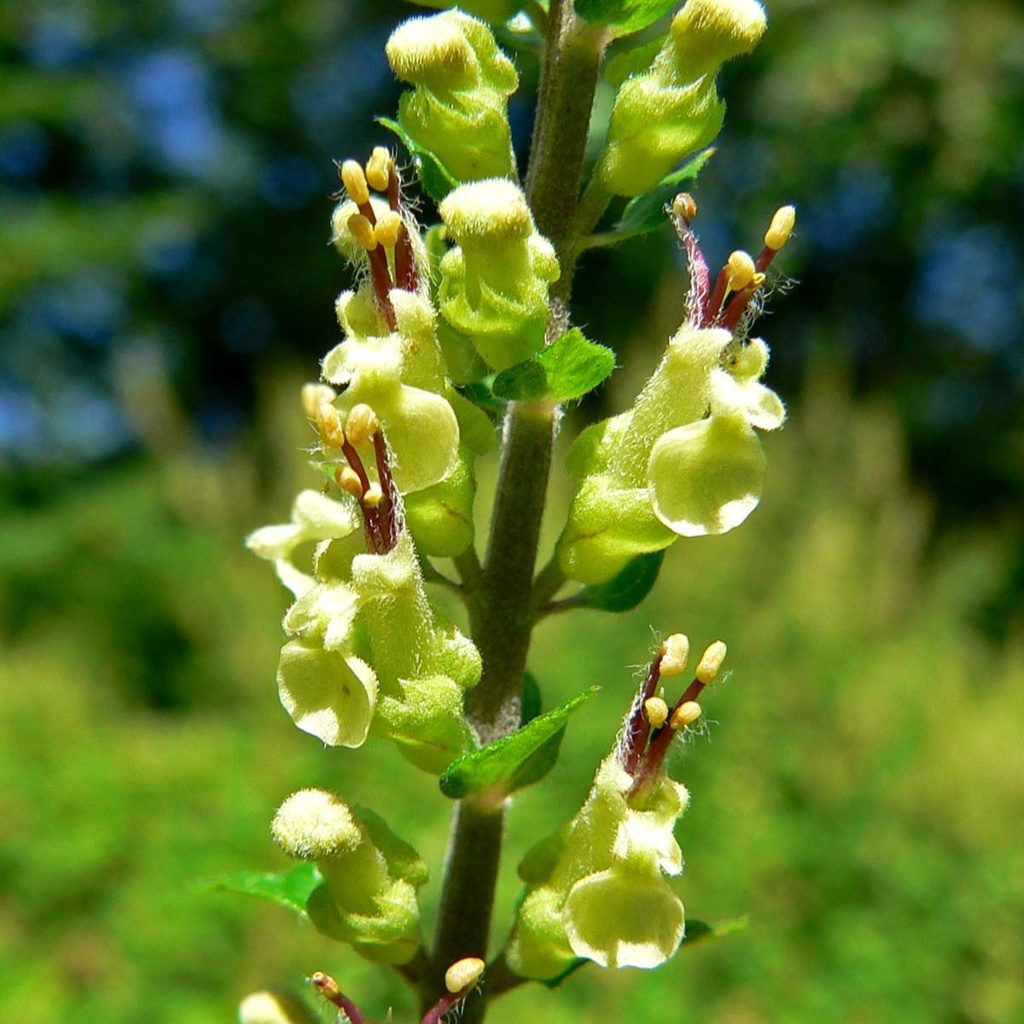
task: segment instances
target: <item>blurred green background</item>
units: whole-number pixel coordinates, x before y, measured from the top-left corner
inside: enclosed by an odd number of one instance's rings
[[[796,202],[799,234],[779,262],[799,286],[774,296],[759,329],[774,348],[770,380],[791,405],[791,425],[766,441],[771,466],[762,508],[734,535],[676,545],[653,597],[623,618],[584,613],[553,619],[539,629],[531,664],[552,704],[598,682],[603,692],[571,725],[559,768],[513,807],[498,923],[507,922],[520,853],[582,800],[656,631],[728,640],[734,676],[707,701],[712,734],[686,749],[678,769],[694,796],[679,833],[688,864],[680,891],[695,918],[751,917],[745,933],[687,949],[658,973],[580,971],[559,993],[526,986],[495,1004],[492,1020],[571,1022],[1013,1022],[1024,1020],[1024,590],[1024,240],[1024,12],[1016,1],[774,0],[769,34],[752,59],[726,68],[727,128],[697,190],[699,230],[712,261],[738,246],[754,249],[775,205]],[[0,25],[0,1020],[31,1024],[210,1024],[230,1020],[246,991],[330,970],[371,1014],[412,1020],[411,1002],[397,982],[295,923],[284,911],[190,886],[189,879],[284,864],[266,830],[276,804],[298,786],[326,784],[366,804],[387,792],[389,820],[439,869],[447,832],[447,802],[381,743],[354,754],[327,750],[293,728],[275,700],[273,677],[286,592],[240,545],[249,528],[285,518],[294,490],[311,480],[300,453],[308,438],[295,391],[337,336],[331,301],[348,279],[327,243],[335,160],[388,141],[372,115],[392,113],[397,93],[380,52],[391,28],[412,6],[366,0],[2,0]],[[680,255],[667,231],[585,259],[575,313],[593,339],[615,346],[624,367],[584,415],[621,408],[680,318],[685,287]],[[528,146],[534,59],[519,56],[526,92],[511,108],[522,156]],[[553,532],[568,485],[555,475]]]

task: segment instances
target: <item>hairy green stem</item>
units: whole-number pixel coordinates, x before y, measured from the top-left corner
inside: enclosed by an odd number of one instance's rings
[[[478,578],[466,594],[472,635],[483,658],[483,678],[468,696],[467,714],[482,743],[489,743],[515,730],[520,724],[520,692],[535,618],[534,573],[559,407],[551,402],[513,402],[507,408],[502,439],[502,456],[487,554]],[[538,105],[526,190],[538,230],[552,241],[561,263],[562,275],[552,289],[551,339],[565,329],[577,243],[573,232],[588,125],[605,37],[575,17],[572,0],[552,0],[548,15]],[[463,956],[486,956],[504,826],[505,807],[467,798],[456,808],[442,891],[433,955],[432,981],[422,989],[424,999],[433,998],[446,967]],[[486,997],[467,1002],[464,1024],[479,1024],[485,1013]]]

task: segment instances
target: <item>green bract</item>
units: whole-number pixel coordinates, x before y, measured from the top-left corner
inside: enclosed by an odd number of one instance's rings
[[[636,196],[654,187],[683,158],[710,143],[720,131],[724,117],[724,104],[718,97],[714,77],[722,63],[735,56],[751,51],[767,27],[764,12],[757,0],[689,0],[673,20],[669,34],[648,71],[628,78],[621,86],[615,100],[605,148],[596,173],[606,188],[617,195]]]
[[[349,942],[365,958],[379,963],[400,964],[410,961],[419,946],[419,909],[415,889],[427,880],[427,868],[410,847],[394,836],[377,815],[352,810],[339,796],[322,789],[306,789],[293,794],[280,807],[271,826],[274,838],[290,856],[315,862],[325,882],[310,895],[306,912],[319,930],[334,938]]]
[[[442,164],[458,181],[472,181],[495,176],[515,177],[515,162],[507,113],[507,97],[517,90],[518,80],[513,64],[499,49],[488,25],[454,9],[434,16],[408,19],[395,30],[386,45],[386,54],[396,77],[416,87],[401,97],[398,120],[408,136],[420,146],[436,154]]]
[[[502,370],[530,358],[542,348],[548,319],[548,285],[559,277],[559,267],[552,245],[536,231],[525,197],[517,185],[501,178],[465,185],[451,192],[439,208],[451,241],[457,245],[441,259],[440,311],[452,326],[470,337],[478,353],[492,369]]]
[[[631,410],[584,431],[570,450],[567,466],[579,483],[559,547],[559,559],[567,576],[592,585],[612,578],[638,555],[666,548],[677,537],[725,533],[741,523],[758,504],[766,459],[752,427],[768,430],[781,426],[786,412],[776,395],[758,381],[767,366],[768,348],[759,338],[742,345],[722,328],[696,328],[686,323],[671,340],[662,361],[641,392]]]
[[[647,791],[640,806],[632,806],[629,796],[633,781],[614,752],[601,764],[586,803],[560,835],[544,841],[528,855],[519,871],[528,885],[506,953],[510,967],[521,976],[543,980],[559,977],[580,957],[607,967],[656,967],[673,955],[684,934],[683,905],[662,876],[681,873],[682,855],[673,833],[674,824],[688,803],[688,791],[662,772]]]

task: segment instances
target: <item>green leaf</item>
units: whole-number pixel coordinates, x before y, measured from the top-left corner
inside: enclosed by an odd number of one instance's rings
[[[588,341],[578,328],[572,328],[531,359],[512,366],[498,374],[493,383],[493,392],[497,397],[512,400],[531,400],[548,399],[560,402],[580,398],[603,382],[615,370],[615,353],[607,347]]]
[[[460,183],[435,154],[413,140],[399,123],[386,117],[377,117],[377,122],[395,134],[413,157],[424,189],[435,202],[439,202]]]
[[[556,763],[563,734],[569,717],[593,696],[598,687],[593,687],[556,708],[534,719],[512,734],[458,759],[440,776],[439,783],[442,793],[453,799],[461,799],[470,794],[486,790],[505,795],[541,780]]]
[[[666,210],[684,182],[694,181],[705,164],[715,152],[714,148],[708,148],[692,157],[681,167],[665,177],[651,190],[634,198],[626,205],[621,218],[612,230],[604,234],[592,237],[590,245],[606,245],[615,244],[628,238],[647,233],[664,225],[667,220]]]
[[[303,862],[285,872],[278,873],[266,872],[245,872],[197,880],[195,884],[211,891],[230,892],[268,900],[293,911],[303,918],[308,919],[306,904],[311,893],[323,880],[315,864]]]
[[[525,672],[521,694],[521,708],[520,713],[521,725],[525,725],[537,717],[542,711],[542,698],[539,684],[534,676],[529,672]]]
[[[623,36],[640,31],[676,7],[680,0],[576,0],[575,11],[581,18],[592,24],[606,26],[614,36]]]
[[[665,554],[664,549],[635,557],[616,576],[604,583],[585,587],[569,599],[574,607],[587,607],[612,612],[624,612],[635,608],[648,594],[657,580]]]
[[[749,927],[749,916],[744,916],[711,923],[705,922],[693,919],[686,919],[686,931],[683,948],[708,940],[721,938],[728,935],[744,931]]]

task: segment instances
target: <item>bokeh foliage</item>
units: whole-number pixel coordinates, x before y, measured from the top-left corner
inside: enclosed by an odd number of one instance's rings
[[[596,682],[603,690],[571,723],[551,784],[522,794],[510,817],[509,867],[584,794],[632,693],[632,670],[646,658],[650,626],[687,628],[696,642],[726,635],[735,674],[706,701],[712,733],[687,749],[678,768],[694,795],[679,832],[688,863],[680,890],[692,916],[705,919],[751,915],[747,932],[686,951],[659,972],[623,972],[592,986],[582,971],[561,994],[525,988],[494,1004],[498,1022],[537,1012],[558,1023],[616,1016],[666,1024],[693,1021],[1012,1021],[1024,1010],[1021,978],[1024,859],[1017,837],[1024,796],[1018,713],[1024,696],[1024,651],[1018,642],[995,650],[964,627],[964,613],[998,581],[1001,537],[990,533],[944,542],[941,560],[923,565],[931,507],[906,481],[896,420],[886,410],[854,408],[843,386],[822,379],[797,422],[770,445],[774,471],[764,505],[743,531],[673,549],[651,602],[624,617],[589,611],[553,619],[540,630],[531,665],[554,703]],[[248,989],[327,968],[363,994],[371,1012],[411,1007],[396,982],[322,940],[278,908],[189,887],[187,880],[255,867],[283,868],[265,830],[276,803],[299,785],[330,785],[365,803],[385,784],[391,813],[435,866],[444,852],[448,800],[423,796],[422,779],[384,743],[372,740],[373,774],[290,728],[275,700],[271,674],[284,595],[238,547],[236,514],[227,500],[182,512],[181,488],[203,489],[203,466],[139,464],[29,514],[0,543],[5,624],[33,587],[50,596],[49,606],[6,633],[0,706],[2,790],[0,1017],[22,1021],[212,1022],[231,1019],[234,1001]],[[158,675],[165,656],[159,644],[143,647],[136,623],[156,614],[190,639],[169,677],[193,682],[177,707],[152,708],[141,661]],[[110,629],[109,582],[120,575],[139,603],[138,620],[122,608],[123,630]],[[497,920],[505,920],[518,886],[509,870],[503,879]],[[57,565],[74,566],[75,591],[54,582]],[[294,429],[302,414],[290,408],[280,432]]]

